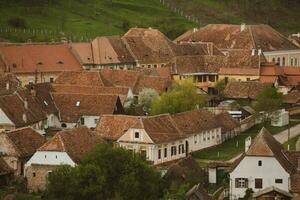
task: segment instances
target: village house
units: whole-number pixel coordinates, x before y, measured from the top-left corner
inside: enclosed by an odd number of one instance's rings
[[[22,128],[7,132],[0,132],[0,149],[1,157],[6,163],[14,171],[14,175],[18,176],[19,175],[23,175],[24,171],[24,166],[25,164],[35,152],[36,150],[44,144],[45,138],[33,129],[29,127],[24,127],[26,128]]]
[[[300,105],[300,92],[298,90],[294,90],[289,93],[285,95],[283,95],[283,102],[286,106],[288,108],[296,107]]]
[[[210,147],[217,145],[221,143],[221,127],[218,123],[214,115],[208,111],[203,109],[194,109],[196,110],[188,111],[171,115],[172,118],[179,129],[185,134],[186,138],[186,150],[188,153],[193,152]]]
[[[98,144],[103,141],[95,135],[91,130],[84,126],[79,128],[71,129],[67,129],[59,132],[52,138],[39,148],[25,165],[25,176],[27,180],[27,189],[31,192],[35,192],[46,189],[47,181],[47,177],[53,170],[59,166],[64,165],[69,165],[73,167],[78,164],[83,157],[87,153],[91,150]]]
[[[136,66],[136,62],[134,57],[131,52],[126,43],[121,37],[117,36],[113,36],[107,37],[98,37],[94,39],[91,43],[72,43],[71,46],[72,51],[78,59],[85,69],[89,70],[90,69],[102,69],[106,68],[113,69],[132,69]]]
[[[263,66],[262,68],[261,66],[259,82],[260,81],[264,83],[268,83],[272,84],[277,88],[278,92],[281,92],[282,94],[286,94],[290,91],[298,87],[300,82],[300,68],[290,67],[282,67],[271,65],[267,66]]]
[[[22,89],[14,93],[0,96],[0,125],[1,129],[6,130],[11,130],[22,127],[29,126],[38,131],[42,132],[47,125],[47,117],[36,98],[26,89]]]
[[[47,44],[45,43],[33,44],[0,44],[0,54],[4,64],[1,66],[3,67],[2,71],[9,73],[14,73],[23,85],[34,83],[53,82],[59,74],[60,72],[67,71],[79,71],[83,69],[80,64],[70,50],[67,44],[58,44],[52,43]]]
[[[230,171],[230,199],[234,200],[245,196],[245,191],[249,188],[253,190],[254,192],[253,196],[259,196],[266,191],[273,187],[272,191],[276,191],[287,196],[291,196],[291,194],[295,196],[299,195],[300,188],[299,185],[299,160],[300,156],[299,152],[289,152],[285,151],[280,143],[264,128],[262,129],[251,144],[251,140],[247,140],[245,150],[245,152],[234,162]]]
[[[100,115],[107,114],[120,114],[125,113],[120,99],[117,95],[94,94],[62,93],[52,93],[53,98],[59,112],[59,117],[61,128],[73,128],[81,125],[85,125],[89,128],[95,128],[99,120]]]
[[[106,115],[102,116],[96,128],[96,131],[98,135],[107,140],[115,141],[119,146],[138,153],[148,161],[154,164],[154,165],[182,158],[186,156],[186,145],[185,136],[177,127],[169,114],[164,114],[162,115],[147,117],[130,116],[120,115]]]
[[[223,142],[236,136],[241,132],[240,127],[240,123],[235,119],[227,112],[222,112],[224,113],[217,114],[215,117],[217,122],[221,128],[221,142]]]
[[[254,52],[252,53],[262,54],[265,56],[267,61],[275,63],[281,66],[300,66],[300,48],[290,41],[284,36],[278,32],[268,25],[261,24],[259,25],[249,25],[243,24],[239,25],[225,24],[210,24],[200,29],[194,29],[187,32],[175,39],[175,42],[179,43],[184,42],[212,42],[218,48],[225,53],[231,49],[244,49],[249,50]]]

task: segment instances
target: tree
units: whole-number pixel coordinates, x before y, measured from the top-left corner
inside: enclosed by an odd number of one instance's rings
[[[75,200],[88,199],[92,200],[101,199],[120,199],[129,200],[142,199],[159,199],[163,196],[162,185],[162,180],[159,173],[149,166],[147,164],[138,154],[135,154],[122,148],[115,148],[111,145],[107,144],[102,144],[97,146],[94,150],[87,155],[79,165],[73,168],[69,166],[63,166],[54,171],[50,174],[48,179],[49,183],[45,196],[49,199],[70,199]]]
[[[151,109],[152,102],[159,98],[159,95],[156,90],[149,88],[144,88],[139,94],[138,99],[138,103],[142,106],[143,110],[147,113],[150,113]]]
[[[188,80],[186,80],[175,84],[175,86],[168,91],[162,94],[160,98],[153,101],[151,110],[151,114],[171,113],[171,114],[176,113],[182,112],[194,109],[198,107],[201,107],[205,105],[206,101],[206,95],[201,95],[197,94],[197,90],[193,83]]]
[[[264,112],[263,116],[264,118],[264,123],[266,120],[272,113],[280,108],[283,102],[283,98],[282,94],[277,92],[276,88],[269,86],[270,87],[265,87],[261,93],[257,96],[257,99],[253,104],[254,109],[258,112]]]

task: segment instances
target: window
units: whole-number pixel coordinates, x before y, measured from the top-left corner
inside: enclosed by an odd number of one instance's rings
[[[142,150],[141,149],[140,154],[143,160],[146,160],[147,154],[146,150]]]
[[[135,132],[135,138],[139,138],[140,136],[139,137],[139,132]]]
[[[282,66],[285,66],[285,57],[283,57],[282,60]]]
[[[79,107],[80,105],[80,101],[77,101],[76,103],[76,107]]]
[[[32,175],[34,177],[36,177],[36,173],[34,171]]]
[[[210,140],[210,133],[208,131],[207,136],[207,140]]]
[[[238,188],[248,188],[248,179],[244,178],[236,178],[235,181],[235,187]]]
[[[61,126],[62,128],[66,128],[68,126],[64,123],[62,123]]]
[[[50,83],[53,83],[54,82],[54,78],[52,77],[50,77]]]
[[[161,67],[164,67],[164,64],[161,64]]]
[[[258,178],[256,179],[255,180],[255,188],[260,189],[263,187],[263,179]]]
[[[181,154],[181,145],[179,145],[178,148],[178,154]]]
[[[164,156],[166,159],[167,155],[167,148],[164,148]]]
[[[177,151],[176,146],[172,146],[171,149],[171,156],[173,156],[177,154]]]
[[[98,118],[94,119],[94,123],[97,124],[98,123],[98,119],[96,119]]]
[[[157,66],[158,65],[154,64],[154,68],[157,68]]]
[[[275,179],[275,183],[278,184],[282,184],[283,183],[283,179]]]
[[[260,159],[258,162],[258,166],[262,166],[262,161]]]
[[[197,144],[197,135],[194,135],[194,143]]]
[[[295,59],[291,58],[290,65],[293,66],[294,66],[294,60]]]
[[[250,78],[247,78],[247,81],[250,81]]]
[[[159,149],[158,152],[158,159],[161,159],[161,149]]]
[[[80,120],[80,124],[83,125],[85,124],[85,120],[84,117],[81,117]]]
[[[273,63],[276,63],[276,59],[274,57],[272,60]]]
[[[280,65],[280,62],[281,60],[279,56],[277,59],[277,64]]]
[[[203,141],[206,141],[206,133],[203,133]]]
[[[151,68],[151,65],[148,65],[148,68]]]
[[[296,58],[295,57],[294,66],[298,66],[298,59]]]

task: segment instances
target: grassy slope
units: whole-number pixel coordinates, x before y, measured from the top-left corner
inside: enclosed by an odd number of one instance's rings
[[[195,24],[186,20],[160,4],[158,0],[113,0],[113,4],[108,0],[66,0],[62,1],[52,0],[51,4],[39,3],[40,4],[35,3],[32,5],[24,0],[13,0],[15,1],[5,0],[0,2],[0,27],[7,27],[8,25],[7,20],[14,17],[20,17],[25,19],[29,28],[36,29],[61,30],[67,34],[71,33],[78,37],[76,38],[81,38],[82,36],[92,38],[99,35],[107,35],[122,34],[127,30],[121,27],[124,22],[128,21],[131,28],[137,26],[142,27],[157,27],[163,30],[166,34],[173,35],[172,31],[179,30],[182,32],[196,25]],[[19,38],[24,39],[20,36],[14,38],[14,34],[7,35],[9,34],[0,33],[4,37],[9,39],[16,40]],[[47,38],[39,37],[41,38],[32,38],[35,40],[42,40]]]
[[[36,41],[45,41],[58,40],[62,35],[58,33],[63,31],[68,36],[72,33],[72,40],[78,41],[82,39],[86,40],[101,35],[107,35],[122,34],[126,31],[126,27],[122,27],[124,22],[128,21],[130,27],[140,26],[141,27],[155,27],[160,29],[171,38],[174,38],[186,30],[198,25],[181,17],[159,3],[159,0],[112,0],[112,4],[110,0],[29,0],[2,0],[0,3],[0,29],[0,37],[6,38],[15,41],[25,41],[29,38]],[[222,1],[218,0],[164,0],[170,4],[172,8],[179,8],[190,15],[198,18],[202,26],[211,23],[266,23],[270,24],[281,31],[290,33],[300,31],[300,13],[299,11],[300,3],[288,1],[276,0],[268,0],[268,4],[261,0],[250,1],[248,0],[226,0]],[[51,30],[53,33],[3,33],[8,26],[7,20],[14,17],[20,17],[25,19],[29,29],[44,29]],[[30,2],[50,2],[49,4],[43,3],[27,3]]]
[[[169,4],[173,7],[179,7],[187,13],[189,13],[189,15],[197,17],[200,21],[201,25],[205,25],[209,23],[242,23],[255,24],[260,23],[269,24],[282,32],[286,33],[299,32],[300,30],[300,14],[299,10],[300,6],[300,2],[293,1],[271,0],[266,1],[260,0],[222,0],[224,1],[216,0],[167,0]]]

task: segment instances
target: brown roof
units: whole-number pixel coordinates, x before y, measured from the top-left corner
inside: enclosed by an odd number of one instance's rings
[[[71,129],[67,129],[59,132],[51,139],[41,147],[37,150],[40,151],[52,151],[67,152],[74,162],[78,163],[83,157],[87,153],[93,149],[96,145],[102,142],[101,138],[100,138],[94,134],[91,130],[84,126],[82,127]]]
[[[201,132],[206,130],[210,130],[215,128],[220,127],[217,122],[213,114],[206,110],[202,109],[194,109],[196,110],[188,111],[171,115],[172,118],[175,122],[178,127],[183,133],[188,134],[193,134]]]
[[[51,72],[74,71],[79,71],[82,69],[80,64],[74,56],[70,50],[67,44],[2,44],[0,47],[0,54],[2,54],[6,65],[6,71],[10,72],[19,73],[24,73],[45,72]]]
[[[140,76],[133,90],[134,95],[135,94],[139,94],[144,88],[150,88],[155,90],[160,94],[164,92],[170,87],[171,83],[171,81],[167,78],[158,77],[154,76]]]
[[[21,85],[20,82],[14,74],[10,73],[0,73],[0,95],[12,94],[13,92],[17,91],[20,85]]]
[[[129,47],[138,61],[141,63],[162,63],[167,62],[175,55],[173,51],[176,45],[158,30],[149,28],[150,29],[138,28],[132,28],[122,37]]]
[[[16,127],[22,127],[36,123],[47,119],[45,114],[40,106],[40,105],[36,99],[28,93],[28,90],[21,90],[16,93],[9,95],[0,96],[0,107],[10,120],[14,123]],[[25,106],[25,101],[27,101],[28,105],[27,109]],[[26,118],[25,122],[22,114],[25,114]]]
[[[28,91],[27,90],[27,95],[31,95],[37,102],[43,111],[47,114],[58,114],[58,111],[54,102],[51,92],[53,92],[53,88],[51,84],[49,83],[41,83],[37,84],[27,85],[26,87]]]
[[[15,148],[18,153],[20,157],[27,157],[33,155],[39,147],[41,147],[45,142],[45,138],[37,132],[32,129],[33,128],[25,127],[27,128],[22,128],[18,129],[5,133],[7,137],[11,142]]]
[[[92,45],[91,43],[72,43],[71,45],[71,49],[73,53],[78,59],[81,63],[82,64],[94,64],[94,60],[93,56]]]
[[[277,80],[279,83],[280,84],[288,86],[298,86],[300,83],[300,68],[296,67],[290,67],[272,66],[262,66],[260,72],[260,81],[262,82],[271,83],[275,83]]]
[[[195,55],[197,56],[178,56],[173,59],[172,62],[167,65],[167,66],[171,67],[172,74],[181,74],[200,73],[216,73],[219,71],[220,67],[224,65],[225,64],[225,60],[224,56],[199,56]]]
[[[198,30],[194,31],[190,31],[182,36],[175,41],[180,42],[185,41],[202,42],[212,42],[217,48],[222,49],[261,49],[264,51],[287,50],[293,49],[297,49],[297,47],[285,37],[271,27],[267,25],[246,25],[244,30],[241,30],[241,25],[221,24],[210,24]]]
[[[293,91],[283,96],[283,101],[284,103],[293,104],[299,103],[300,99],[300,92],[297,90],[293,90]]]
[[[221,113],[215,116],[217,123],[220,125],[222,133],[228,133],[226,132],[231,131],[240,126],[239,122],[233,118],[232,117],[229,113],[225,112],[226,113]]]
[[[271,157],[275,157],[277,160],[286,171],[291,174],[293,173],[295,169],[295,165],[294,164],[289,157],[289,154],[285,152],[285,151],[280,143],[271,135],[267,129],[263,128],[262,128],[258,135],[257,135],[249,148],[247,152],[246,152],[235,161],[232,166],[231,171],[233,171],[243,159],[246,156],[256,156]]]
[[[214,44],[209,42],[205,43],[201,42],[196,43],[192,43],[186,42],[188,43],[183,43],[177,44],[175,48],[175,52],[176,56],[195,55],[211,55],[220,56],[224,56],[224,54],[217,48],[216,48]]]
[[[291,163],[286,155],[284,150],[281,144],[271,135],[267,129],[263,128],[261,130],[254,140],[252,144],[246,153],[245,152],[246,156],[258,156],[275,157],[278,161],[288,173],[291,173],[293,169],[293,164]]]
[[[105,86],[110,86],[125,87],[134,88],[138,80],[141,73],[142,72],[130,70],[116,70],[104,69],[100,71],[100,74],[103,82]]]
[[[129,128],[137,128],[144,129],[152,140],[156,143],[163,143],[185,138],[181,132],[176,126],[169,114],[160,115],[147,117],[128,116],[118,115],[110,116],[112,115],[105,115],[101,116],[100,121],[96,128],[97,133],[102,137],[112,140],[116,140],[120,138]]]
[[[112,114],[120,111],[115,109],[121,106],[120,98],[116,95],[112,95],[82,94],[52,93],[56,105],[59,111],[61,121],[66,122],[74,123],[78,122],[79,118],[82,116],[99,116],[103,114]]]
[[[6,163],[2,157],[0,157],[0,176],[3,175],[8,174],[13,172],[13,169]]]
[[[72,85],[87,86],[100,87],[104,86],[100,75],[99,72],[93,71],[82,71],[80,72],[63,72],[56,78],[55,83],[56,84],[65,84]]]
[[[224,90],[224,94],[226,98],[235,98],[240,99],[245,98],[256,99],[259,94],[265,89],[263,88],[270,86],[269,84],[262,83],[257,81],[253,81],[239,82],[235,81],[233,82],[229,82],[226,86]]]

